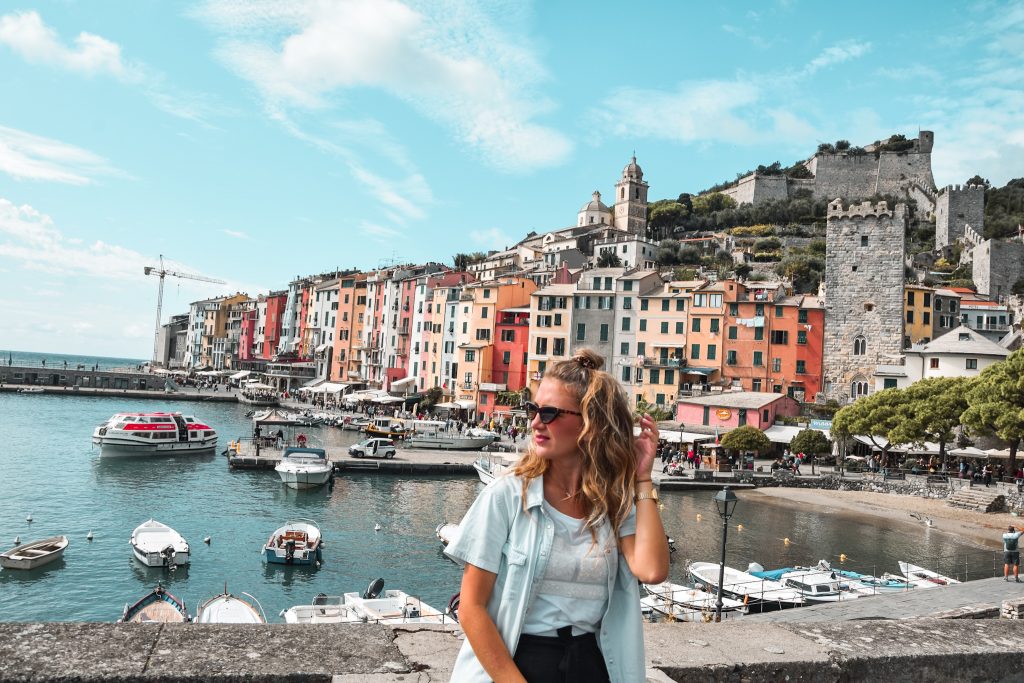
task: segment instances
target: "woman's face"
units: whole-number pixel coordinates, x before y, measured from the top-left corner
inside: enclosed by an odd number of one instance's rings
[[[542,457],[549,460],[565,460],[578,458],[579,450],[577,441],[583,427],[583,416],[561,413],[550,424],[542,424],[539,414],[534,417],[531,424],[536,452]],[[533,400],[539,407],[550,406],[578,412],[581,410],[578,402],[562,381],[546,377],[541,383]]]

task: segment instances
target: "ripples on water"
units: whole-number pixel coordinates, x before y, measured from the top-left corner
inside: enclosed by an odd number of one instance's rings
[[[360,591],[379,575],[389,587],[405,590],[442,610],[458,587],[462,571],[443,557],[433,531],[439,522],[459,520],[482,487],[475,478],[407,477],[372,475],[339,475],[333,490],[296,491],[282,487],[274,471],[232,472],[221,455],[103,460],[91,445],[92,429],[115,412],[173,410],[195,415],[218,429],[221,445],[251,430],[243,407],[231,404],[116,400],[100,398],[0,394],[0,434],[4,471],[0,492],[0,548],[9,548],[18,534],[23,542],[66,533],[71,541],[63,562],[30,572],[0,571],[0,621],[114,621],[125,607],[161,581],[194,612],[197,603],[224,590],[256,595],[273,622],[286,607],[308,603],[315,594]],[[896,572],[898,558],[950,571],[968,559],[972,573],[991,572],[991,553],[976,550],[932,529],[881,525],[755,502],[742,498],[730,528],[729,563],[743,568],[753,559],[768,567],[808,563],[846,553],[854,567]],[[670,578],[685,581],[685,559],[717,561],[722,528],[709,493],[665,493],[663,519],[678,548]],[[292,517],[307,517],[318,521],[325,537],[324,564],[318,569],[264,565],[259,551],[273,529]],[[133,528],[151,517],[173,526],[190,542],[192,565],[174,572],[144,567],[133,559],[128,541]],[[357,435],[331,428],[309,429],[335,446],[350,443]]]

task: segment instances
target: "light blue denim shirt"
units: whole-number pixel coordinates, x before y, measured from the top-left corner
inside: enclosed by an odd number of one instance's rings
[[[510,653],[515,653],[526,615],[546,570],[554,535],[553,523],[543,509],[543,477],[535,478],[527,487],[525,511],[522,499],[522,480],[514,475],[506,475],[496,479],[481,492],[460,523],[458,536],[446,549],[446,554],[461,564],[470,564],[498,575],[487,609]],[[597,637],[612,683],[643,682],[645,677],[642,624],[638,583],[621,554],[615,551],[607,555],[609,601]],[[467,639],[460,650],[451,680],[457,682],[486,682],[491,680],[475,656]],[[635,507],[620,529],[620,537],[636,534]],[[611,533],[610,524],[606,523],[600,533]]]

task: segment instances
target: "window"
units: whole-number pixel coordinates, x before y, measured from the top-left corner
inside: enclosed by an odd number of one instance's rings
[[[701,318],[693,318],[691,324],[691,331],[696,332],[700,332],[701,328]]]
[[[707,346],[707,360],[716,360],[717,345],[712,344]]]
[[[762,411],[763,421],[766,422],[766,423],[770,421],[770,412],[767,408]]]
[[[628,297],[623,297],[623,308],[624,310],[628,310],[632,308],[631,299],[631,297],[626,296]]]
[[[660,384],[660,369],[656,368],[651,368],[649,372],[649,377],[650,383],[655,384]]]
[[[759,317],[764,316],[764,304],[755,304],[755,315]]]
[[[883,389],[897,388],[897,380],[894,378],[884,378]]]
[[[747,409],[739,409],[738,414],[738,426],[745,426],[747,423]]]
[[[622,366],[622,382],[630,382],[630,366]]]
[[[922,323],[928,326],[931,322],[930,316],[930,312],[926,311],[922,313]]]
[[[663,299],[661,302],[661,307],[662,311],[666,312],[670,310],[669,309],[670,303],[668,299]]]
[[[705,405],[703,408],[703,416],[702,425],[709,425],[710,410],[710,406]]]
[[[966,358],[966,369],[971,370],[977,370],[977,359],[973,358]]]
[[[506,365],[510,364],[511,358],[511,352],[509,351],[504,351],[502,357],[502,363]]]
[[[806,374],[806,361],[802,360],[796,360],[796,374]]]
[[[857,336],[854,340],[854,355],[866,355],[866,339],[862,336]]]
[[[778,318],[782,318],[784,309],[782,306],[775,306],[775,317]]]
[[[639,330],[642,331],[646,331],[647,329],[647,320],[645,319],[641,319],[640,321]]]
[[[868,386],[866,381],[860,380],[855,380],[851,386],[851,397],[855,399],[868,394]]]
[[[555,338],[553,341],[552,355],[557,356],[561,356],[565,355],[565,338]]]
[[[481,306],[481,318],[484,319],[488,318],[488,308],[487,306],[483,306],[482,308]],[[486,293],[489,290],[485,290]]]
[[[690,358],[696,360],[700,358],[700,344],[691,344],[691,351]]]
[[[935,310],[941,312],[942,310],[942,300],[937,297],[936,296],[935,305]]]
[[[599,341],[604,342],[608,342],[608,336],[609,328],[608,324],[601,324],[600,329]]]
[[[759,341],[764,339],[764,327],[754,327],[754,340]]]
[[[907,303],[909,306],[913,306],[915,302],[915,292],[913,291],[908,291],[907,294]]]
[[[684,324],[682,321],[677,321],[675,324],[675,333],[681,335],[685,333]]]
[[[771,343],[774,344],[784,345],[788,344],[788,331],[782,330],[773,330],[771,334]]]
[[[737,356],[735,350],[727,350],[727,356],[726,361],[728,365],[737,365]]]
[[[797,345],[807,345],[807,331],[797,331]]]
[[[646,348],[645,350],[646,345],[645,342],[638,342],[637,347],[637,355],[640,356],[644,356]]]
[[[633,289],[633,281],[631,280],[626,280],[624,281],[623,282],[623,291],[632,291]]]
[[[798,311],[798,323],[807,323],[808,317],[808,313],[806,309],[802,309]]]
[[[475,361],[475,350],[465,350],[465,361],[471,362]]]
[[[928,291],[923,294],[923,304],[925,308],[931,308],[931,295]]]
[[[684,307],[685,301],[681,299],[675,301],[675,310],[679,312],[684,311]]]
[[[538,337],[536,341],[536,353],[539,355],[547,355],[547,338]]]
[[[664,383],[672,386],[675,382],[675,371],[670,369],[666,369],[664,375]]]
[[[621,323],[621,331],[630,331],[630,325],[631,319],[628,317],[623,317]]]
[[[660,405],[664,405],[665,397],[665,395],[661,393],[657,393],[659,394],[656,394],[656,404]]]
[[[666,321],[660,323],[660,332],[663,334],[667,334],[669,331],[669,323]]]
[[[906,313],[906,322],[911,324],[914,323],[914,311],[910,310],[909,309]]]
[[[736,303],[730,303],[729,306],[729,314],[732,316],[737,316],[738,314],[738,304]]]
[[[501,330],[501,341],[506,342],[511,342],[515,341],[515,330]]]
[[[862,247],[867,247],[868,245],[868,236],[861,236],[860,241],[861,248]]]
[[[640,304],[640,310],[643,311],[647,311],[648,309],[649,304],[649,300],[647,299],[641,299]]]
[[[604,280],[604,289],[608,290],[612,290],[612,278],[610,277],[605,277]]]
[[[759,378],[753,378],[752,381],[752,391],[756,392],[760,392],[762,387],[762,380]]]
[[[781,371],[781,358],[773,358],[772,363],[772,371],[777,373]]]
[[[763,366],[763,353],[759,351],[755,351],[753,354],[753,364],[755,367],[759,367]]]
[[[554,317],[554,325],[557,326],[561,326],[562,322],[562,318],[561,314],[555,314]]]
[[[737,335],[738,329],[736,326],[730,326],[728,329],[728,339],[733,340],[737,339]]]

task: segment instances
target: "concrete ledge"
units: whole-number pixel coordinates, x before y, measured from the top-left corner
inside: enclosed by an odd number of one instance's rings
[[[112,682],[145,681],[150,683],[259,681],[414,682],[448,681],[461,640],[460,634],[429,627],[390,627],[370,625],[289,625],[239,626],[80,624],[58,623],[34,624],[0,623],[0,680],[16,682]],[[801,624],[763,624],[738,619],[718,624],[645,624],[648,681],[798,681],[812,683],[860,681],[1024,681],[1024,622],[1017,620],[930,619]]]

